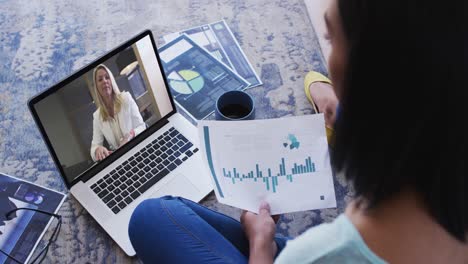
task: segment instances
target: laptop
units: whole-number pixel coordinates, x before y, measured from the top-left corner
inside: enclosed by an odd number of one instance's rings
[[[128,226],[131,215],[137,205],[145,199],[167,195],[180,196],[197,202],[204,198],[212,189],[209,177],[204,172],[198,144],[196,127],[177,112],[162,66],[151,31],[146,30],[60,82],[32,98],[28,103],[29,108],[63,180],[70,192],[123,250],[129,256],[136,255],[128,236]],[[114,102],[114,114],[102,113],[109,101]],[[118,108],[116,97],[121,102]]]

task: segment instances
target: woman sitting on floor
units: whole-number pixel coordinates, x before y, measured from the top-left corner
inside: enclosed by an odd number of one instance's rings
[[[240,222],[182,198],[166,197],[144,201],[134,212],[129,225],[130,239],[140,259],[147,263],[312,263],[468,263],[468,183],[466,174],[468,133],[467,128],[466,88],[468,83],[468,53],[468,33],[463,20],[468,16],[465,3],[461,1],[444,4],[433,1],[417,1],[333,0],[326,14],[326,19],[332,50],[329,60],[329,68],[337,97],[341,101],[334,125],[332,163],[336,171],[343,171],[355,190],[355,199],[334,222],[313,227],[295,239],[287,242],[275,236],[275,222],[269,213],[269,205],[263,204],[258,213],[244,212]],[[317,104],[320,111],[325,111],[313,93],[330,87],[311,84],[310,89],[312,98]]]

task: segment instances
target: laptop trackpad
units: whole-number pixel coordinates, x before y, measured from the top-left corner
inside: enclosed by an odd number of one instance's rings
[[[172,180],[153,193],[152,193],[151,197],[159,197],[167,195],[180,196],[189,199],[194,199],[191,197],[196,197],[200,195],[200,192],[198,188],[190,182],[190,180],[181,174],[177,174]]]

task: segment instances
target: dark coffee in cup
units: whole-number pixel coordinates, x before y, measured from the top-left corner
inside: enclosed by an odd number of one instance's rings
[[[220,112],[225,116],[229,118],[236,119],[242,118],[246,116],[250,113],[250,109],[240,104],[229,104],[231,105],[227,105],[220,109]]]
[[[255,118],[255,113],[254,102],[251,96],[246,93],[242,91],[229,91],[222,94],[218,99],[216,103],[215,110],[215,118],[218,120],[251,120]]]

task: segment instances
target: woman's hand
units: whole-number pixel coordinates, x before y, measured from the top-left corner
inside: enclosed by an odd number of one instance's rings
[[[113,152],[111,151],[110,151],[106,148],[102,146],[100,146],[96,148],[95,153],[95,157],[97,161],[101,161],[102,160],[108,156]]]
[[[241,217],[241,222],[249,242],[250,252],[249,263],[272,263],[277,250],[277,247],[274,238],[276,227],[275,221],[270,214],[270,206],[265,202],[261,204],[258,215],[247,211],[243,211]]]
[[[120,139],[119,146],[120,147],[128,142],[133,138],[135,137],[135,132],[133,128],[132,130],[122,138]]]

